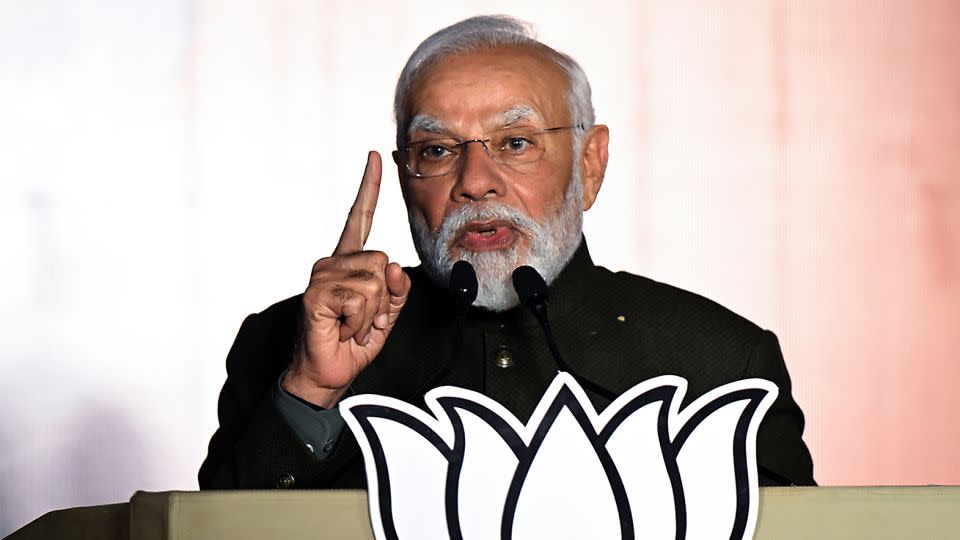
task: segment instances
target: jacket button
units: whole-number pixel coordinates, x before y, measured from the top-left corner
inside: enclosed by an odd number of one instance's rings
[[[494,359],[495,365],[501,368],[510,368],[514,363],[513,351],[508,347],[502,346],[495,350]]]
[[[291,474],[287,473],[283,473],[277,478],[276,483],[277,487],[281,489],[289,489],[295,487],[295,478]]]

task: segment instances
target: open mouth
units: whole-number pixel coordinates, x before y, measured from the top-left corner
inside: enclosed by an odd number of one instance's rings
[[[494,220],[481,222],[471,222],[462,228],[456,242],[458,246],[469,251],[487,251],[508,248],[516,242],[517,232],[513,223],[506,220]]]

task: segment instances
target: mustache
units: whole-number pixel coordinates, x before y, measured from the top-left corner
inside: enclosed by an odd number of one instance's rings
[[[449,215],[445,217],[435,236],[436,244],[440,247],[449,249],[453,243],[462,233],[467,224],[477,221],[503,220],[511,223],[516,230],[529,236],[535,236],[542,232],[542,225],[514,207],[495,201],[490,201],[461,206]]]

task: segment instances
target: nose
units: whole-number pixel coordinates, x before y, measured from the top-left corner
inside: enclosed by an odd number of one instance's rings
[[[457,176],[457,182],[451,193],[454,202],[477,201],[492,197],[503,197],[505,190],[505,184],[501,169],[489,153],[483,141],[476,140],[467,142],[463,147],[460,166]]]

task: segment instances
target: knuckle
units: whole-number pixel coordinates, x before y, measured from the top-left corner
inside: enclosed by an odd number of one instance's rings
[[[322,320],[328,317],[328,309],[322,304],[314,299],[310,299],[305,295],[302,309],[303,311],[305,322],[309,323]]]
[[[373,288],[371,292],[373,297],[380,299],[386,298],[388,295],[388,290],[385,281],[376,281]]]
[[[359,313],[363,312],[366,302],[366,298],[362,295],[351,289],[339,286],[332,289],[331,293],[335,299],[335,302],[340,305],[340,312],[345,316],[354,316]]]
[[[372,262],[381,268],[385,267],[388,263],[389,259],[386,253],[382,251],[369,251],[365,253],[370,257]]]
[[[348,272],[348,278],[355,279],[363,281],[369,281],[374,279],[375,274],[369,270],[363,269],[355,269]]]
[[[330,265],[331,261],[335,257],[326,257],[319,259],[313,264],[312,268],[311,273],[315,273],[324,269]]]
[[[333,284],[330,289],[329,293],[333,298],[346,301],[350,299],[352,295],[352,291],[349,289],[338,284]]]
[[[382,295],[385,288],[384,284],[379,280],[371,279],[363,282],[361,285],[364,296],[368,297],[369,299],[376,300],[379,304],[379,300]]]
[[[326,312],[318,306],[314,306],[313,309],[308,311],[308,322],[319,322],[325,319]]]
[[[312,285],[304,293],[302,302],[304,309],[311,312],[319,308],[323,307],[328,303],[324,301],[324,291],[320,286]]]

